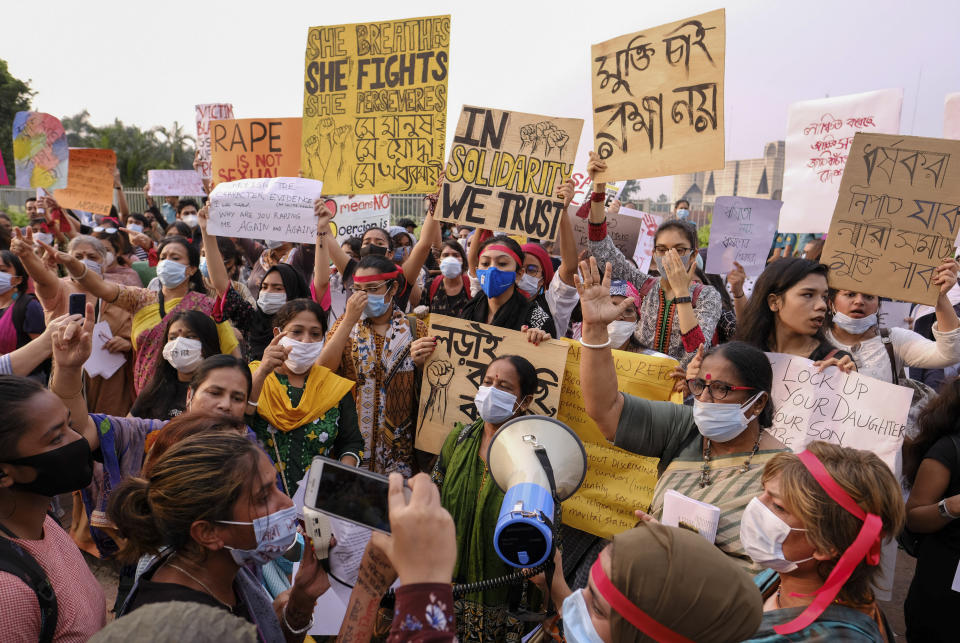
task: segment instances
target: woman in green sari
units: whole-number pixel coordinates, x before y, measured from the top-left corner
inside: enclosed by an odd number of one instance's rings
[[[458,554],[453,579],[454,583],[471,583],[510,574],[516,571],[501,560],[494,550],[493,537],[504,494],[490,475],[487,456],[490,440],[499,428],[510,419],[523,414],[532,401],[539,385],[535,367],[523,357],[513,355],[500,357],[489,364],[483,376],[475,401],[479,417],[474,423],[466,426],[458,423],[447,437],[433,472],[433,480],[440,488],[442,505],[453,517],[456,527]],[[458,640],[462,642],[499,641],[520,641],[524,624],[507,614],[508,586],[501,587],[471,594],[455,601],[455,610]]]

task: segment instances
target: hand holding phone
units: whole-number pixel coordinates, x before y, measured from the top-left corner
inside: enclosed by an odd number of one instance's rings
[[[73,293],[69,294],[68,312],[71,315],[85,315],[86,294],[82,293]]]
[[[374,530],[390,533],[388,502],[389,481],[386,476],[363,469],[347,465],[335,460],[317,455],[313,460],[309,471],[304,502],[306,508],[310,508]]]

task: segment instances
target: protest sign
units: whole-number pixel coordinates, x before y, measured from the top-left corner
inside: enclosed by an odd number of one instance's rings
[[[896,134],[899,130],[903,92],[900,88],[799,102],[791,104],[788,115],[782,199],[784,203],[778,228],[781,232],[803,232],[822,233],[827,229],[836,203],[840,181],[854,135],[857,131]]]
[[[597,154],[607,162],[607,170],[597,175],[597,181],[651,177],[722,168],[724,164],[724,110],[725,11],[721,9],[616,38],[591,46],[591,66],[594,124],[594,143]]]
[[[16,188],[43,188],[50,191],[67,188],[69,154],[67,138],[62,124],[56,117],[40,112],[21,111],[15,114],[12,129],[14,162],[16,177]]]
[[[335,215],[332,222],[336,227],[336,237],[339,244],[354,236],[361,237],[366,230],[372,227],[388,228],[390,217],[390,197],[386,194],[374,195],[335,196],[327,198],[327,205]]]
[[[212,179],[210,122],[214,120],[233,119],[234,115],[232,104],[226,103],[200,104],[195,106],[197,133],[196,147],[199,154],[199,173],[203,179]]]
[[[875,453],[894,470],[903,439],[907,416],[912,398],[912,389],[884,382],[853,372],[846,374],[832,366],[821,373],[809,359],[778,353],[767,353],[773,370],[772,402],[774,406],[773,426],[768,431],[794,452],[801,452],[809,442],[818,440]]]
[[[524,333],[480,323],[439,315],[430,315],[429,334],[437,338],[437,347],[424,365],[415,447],[431,453],[439,453],[447,434],[452,430],[455,422],[470,424],[478,418],[474,400],[485,367],[500,355],[523,355],[535,365],[539,382],[539,387],[528,410],[531,414],[555,416],[558,408],[562,381],[569,344],[558,340],[547,340],[536,347],[528,341]]]
[[[309,28],[305,58],[301,164],[304,176],[322,180],[329,194],[414,193],[435,193],[443,163],[445,148],[450,15],[442,15],[401,20],[316,27]]]
[[[570,177],[583,123],[580,119],[560,118],[465,105],[459,119],[447,164],[441,199],[441,220],[544,240],[555,240],[563,203],[556,196],[556,187]]]
[[[726,274],[734,269],[733,262],[739,262],[748,276],[757,277],[766,268],[766,260],[775,237],[782,201],[756,198],[720,196],[716,199],[712,219],[705,273],[711,274]]]
[[[322,195],[322,183],[314,180],[291,177],[245,179],[218,184],[210,194],[210,215],[208,230],[211,235],[285,241],[312,244],[316,242],[317,228],[313,205],[314,200]]]
[[[116,166],[116,155],[112,149],[70,148],[67,188],[55,190],[54,197],[62,207],[80,210],[103,215],[109,214],[113,201],[114,182],[113,171]]]
[[[627,257],[633,257],[641,235],[646,235],[647,231],[648,221],[644,219],[645,213],[628,208],[622,207],[617,214],[607,214],[607,227],[608,235],[619,250]],[[588,249],[588,220],[574,216],[577,208],[571,204],[568,209],[574,231],[578,251]]]
[[[935,270],[944,258],[952,257],[960,226],[960,165],[960,141],[891,135],[858,133],[854,136],[821,260],[830,267],[829,282],[831,287],[878,295],[909,302],[935,305],[940,290],[933,281]]]
[[[301,118],[276,118],[272,119],[232,119],[210,121],[212,180],[214,184],[248,178],[299,177],[300,162]]]
[[[960,139],[960,93],[951,93],[946,96],[944,114],[944,132],[943,137],[950,139]]]
[[[877,314],[878,325],[882,328],[892,328],[896,327],[911,330],[911,325],[906,320],[911,317],[910,312],[911,312],[912,304],[908,302],[892,301],[882,301]]]
[[[207,196],[200,176],[195,170],[148,170],[149,196]]]
[[[0,185],[9,185],[9,181],[3,157],[2,152],[0,152]]]
[[[570,178],[574,179],[575,187],[574,196],[570,203],[578,206],[582,205],[583,201],[589,198],[592,193],[593,184],[586,172],[574,172]],[[614,181],[606,184],[605,190],[604,207],[609,206],[614,199],[619,198],[621,192],[626,184],[626,181]]]
[[[638,269],[642,272],[648,272],[653,258],[653,254],[656,231],[662,223],[662,216],[646,213],[642,213],[642,217],[644,222],[644,227],[638,239],[638,242],[633,254],[633,259],[636,264]]]

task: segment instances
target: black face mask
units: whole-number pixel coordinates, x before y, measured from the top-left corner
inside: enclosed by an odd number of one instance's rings
[[[360,256],[363,257],[370,255],[386,256],[388,249],[384,247],[370,244],[372,245],[363,246],[360,251]]]
[[[93,474],[93,457],[87,439],[81,438],[51,451],[16,459],[6,460],[9,464],[33,467],[37,473],[36,479],[28,483],[13,483],[13,489],[50,497],[82,489],[90,484]]]

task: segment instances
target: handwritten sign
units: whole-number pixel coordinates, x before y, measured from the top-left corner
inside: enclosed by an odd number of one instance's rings
[[[234,119],[232,103],[219,103],[217,104],[200,104],[195,106],[197,131],[197,149],[199,153],[199,164],[200,174],[203,179],[212,179],[210,122],[214,120]]]
[[[332,222],[336,227],[336,240],[341,243],[354,236],[361,237],[366,230],[373,227],[379,227],[385,229],[389,226],[390,214],[390,196],[386,194],[377,195],[361,195],[328,197],[327,206],[334,212],[335,216]]]
[[[721,9],[672,23],[622,36],[591,46],[591,65],[595,150],[607,162],[607,170],[596,177],[602,181],[659,176],[722,168],[724,164],[724,111],[725,10]]]
[[[831,287],[879,295],[934,306],[940,289],[933,281],[935,270],[944,258],[952,256],[960,227],[960,141],[891,135],[858,133],[854,136],[821,260],[830,267],[829,282]]]
[[[783,201],[742,197],[720,196],[715,200],[705,272],[709,274],[725,274],[734,269],[733,262],[739,262],[748,276],[757,277],[766,268],[766,259],[777,232],[779,214]]]
[[[205,196],[206,192],[199,174],[193,170],[148,170],[148,177],[149,195],[154,196]]]
[[[210,194],[210,218],[208,229],[210,233],[217,236],[236,237],[286,241],[312,244],[316,242],[317,225],[312,202],[322,194],[322,183],[316,180],[283,177],[279,178],[244,179],[218,184]]]
[[[769,431],[794,452],[802,451],[809,442],[820,440],[843,446],[874,452],[894,470],[898,452],[902,445],[907,417],[912,397],[912,390],[852,372],[847,374],[832,366],[819,374],[810,359],[778,353],[767,353],[773,370],[773,383],[771,398],[775,410],[773,424]]]
[[[627,257],[633,256],[641,236],[647,234],[648,222],[644,217],[645,213],[628,208],[622,207],[617,214],[607,214],[607,225],[608,235],[619,250]],[[574,231],[578,251],[588,249],[588,220],[575,217],[576,207],[571,204],[568,209]]]
[[[649,268],[653,258],[653,254],[656,231],[663,221],[661,216],[647,213],[642,213],[642,217],[644,222],[644,227],[633,254],[633,259],[636,264],[638,269],[642,272],[649,272]]]
[[[911,315],[912,304],[908,302],[892,301],[882,301],[878,311],[878,325],[883,328],[892,328],[897,327],[910,330],[912,325],[906,321]]]
[[[569,345],[563,341],[549,340],[537,346],[531,345],[523,333],[493,326],[440,315],[430,315],[430,336],[437,337],[437,348],[425,364],[415,444],[417,448],[432,453],[439,453],[444,441],[456,422],[471,423],[478,417],[474,399],[486,366],[500,355],[523,355],[536,366],[539,387],[528,410],[532,414],[555,416],[559,405],[560,391]]]
[[[300,163],[301,118],[278,118],[274,119],[235,119],[210,121],[212,181],[216,183],[248,178],[299,177]]]
[[[464,105],[458,122],[446,168],[446,175],[441,197],[441,220],[502,231],[508,234],[547,240],[555,240],[563,203],[556,196],[556,186],[570,178],[583,123],[580,119],[559,118]]]
[[[960,92],[946,95],[944,114],[944,132],[943,137],[950,139],[960,139]]]
[[[114,184],[113,171],[116,166],[116,155],[112,149],[70,148],[67,188],[55,190],[54,196],[62,207],[80,210],[103,215],[109,214],[113,203],[113,191]]]
[[[14,163],[16,178],[16,188],[44,188],[48,190],[67,188],[69,154],[67,138],[60,120],[49,114],[38,112],[22,111],[15,114],[12,128]]]
[[[443,15],[402,20],[315,27],[308,31],[305,64],[301,165],[305,176],[322,180],[328,192],[336,194],[404,193],[434,193],[444,160],[450,35],[450,15]]]
[[[874,133],[898,133],[902,100],[902,89],[891,89],[837,97],[797,102],[790,106],[787,127],[783,196],[784,204],[780,215],[779,231],[823,233],[829,226],[829,214],[835,208],[840,181],[855,133],[859,131]]]

